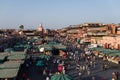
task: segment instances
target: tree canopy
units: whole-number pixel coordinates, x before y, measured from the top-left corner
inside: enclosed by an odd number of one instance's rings
[[[21,25],[18,27],[22,30],[25,28],[23,27],[25,26]]]

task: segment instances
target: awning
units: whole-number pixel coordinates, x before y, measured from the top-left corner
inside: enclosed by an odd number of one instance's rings
[[[49,60],[51,56],[50,55],[42,54],[39,56],[39,58]]]
[[[19,69],[0,69],[0,78],[15,78],[17,76],[18,72]]]
[[[54,48],[61,50],[66,50],[66,46],[59,44],[53,46],[56,47]]]
[[[12,60],[24,60],[26,56],[24,55],[11,55],[7,57],[9,58],[7,59]]]
[[[48,51],[46,50],[51,51],[52,50],[52,46],[51,46],[48,44],[43,44],[45,45],[41,45],[40,44],[39,49],[44,48],[45,51]]]
[[[54,74],[51,78],[51,80],[73,80],[69,75],[65,74]]]
[[[0,65],[0,69],[16,69],[20,67],[21,62],[19,61],[8,61],[6,62],[5,62],[1,64]]]

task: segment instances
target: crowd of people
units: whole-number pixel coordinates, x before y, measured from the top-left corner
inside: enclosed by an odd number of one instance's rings
[[[101,71],[99,72],[103,72],[111,69],[113,67],[107,63],[110,63],[105,61],[104,61],[98,57],[94,55],[94,53],[87,48],[87,45],[86,47],[78,48],[76,44],[77,43],[70,45],[70,42],[65,39],[62,40],[63,44],[66,44],[64,45],[68,46],[67,58],[70,60],[75,61],[73,62],[77,64],[75,65],[78,72],[78,74],[80,77],[80,79],[84,80],[84,75],[91,76],[91,80],[107,80],[107,78],[104,78],[107,76],[100,76],[102,77],[98,79],[96,75],[94,74],[93,76],[93,71],[96,70]],[[114,71],[116,72],[111,73],[111,80],[119,80],[119,73],[120,75],[119,71]],[[66,68],[67,71],[67,67],[73,66],[74,65],[70,65],[68,64]],[[103,61],[99,63],[99,60]],[[89,80],[88,78],[87,80]],[[83,51],[80,51],[81,50]]]
[[[79,80],[106,80],[108,79],[104,77],[106,76],[102,76],[98,79],[97,77],[98,76],[93,73],[94,70],[105,71],[109,69],[110,67],[111,66],[103,62],[102,61],[100,65],[98,62],[99,58],[97,56],[96,57],[92,51],[88,51],[90,50],[86,48],[88,47],[80,48],[78,48],[76,44],[70,44],[70,42],[65,41],[67,40],[62,40],[63,44],[67,46],[67,50],[66,51],[65,57],[61,57],[57,58],[54,56],[53,56],[48,60],[43,60],[43,62],[44,66],[36,66],[36,64],[38,60],[37,58],[35,62],[34,59],[33,60],[31,56],[25,63],[25,67],[29,70],[29,67],[34,66],[35,66],[36,70],[37,73],[42,75],[44,76],[44,80],[50,80],[51,76],[53,76],[57,71],[57,73],[68,74],[69,76],[70,68],[71,66],[71,69],[75,70],[78,72],[76,73],[79,77]],[[119,72],[114,72],[110,74],[112,75],[111,80],[119,80]],[[26,73],[23,72],[22,76],[23,80],[30,80],[30,78],[28,78]],[[90,79],[85,79],[86,77],[90,77]],[[75,63],[75,65],[71,65],[71,63]],[[72,66],[75,66],[75,68],[73,67],[72,69]],[[99,64],[99,68],[98,66]]]

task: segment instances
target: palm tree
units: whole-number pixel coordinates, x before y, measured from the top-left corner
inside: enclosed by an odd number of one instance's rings
[[[20,30],[23,30],[24,28],[23,24],[22,26],[21,24],[19,27]]]

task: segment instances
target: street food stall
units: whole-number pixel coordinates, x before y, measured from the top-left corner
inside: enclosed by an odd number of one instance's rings
[[[95,48],[94,47],[93,52],[96,56],[100,57],[104,59],[105,55],[107,59],[107,60],[117,64],[120,64],[120,50],[114,50],[101,48]],[[97,54],[98,55],[96,55],[96,54]]]

